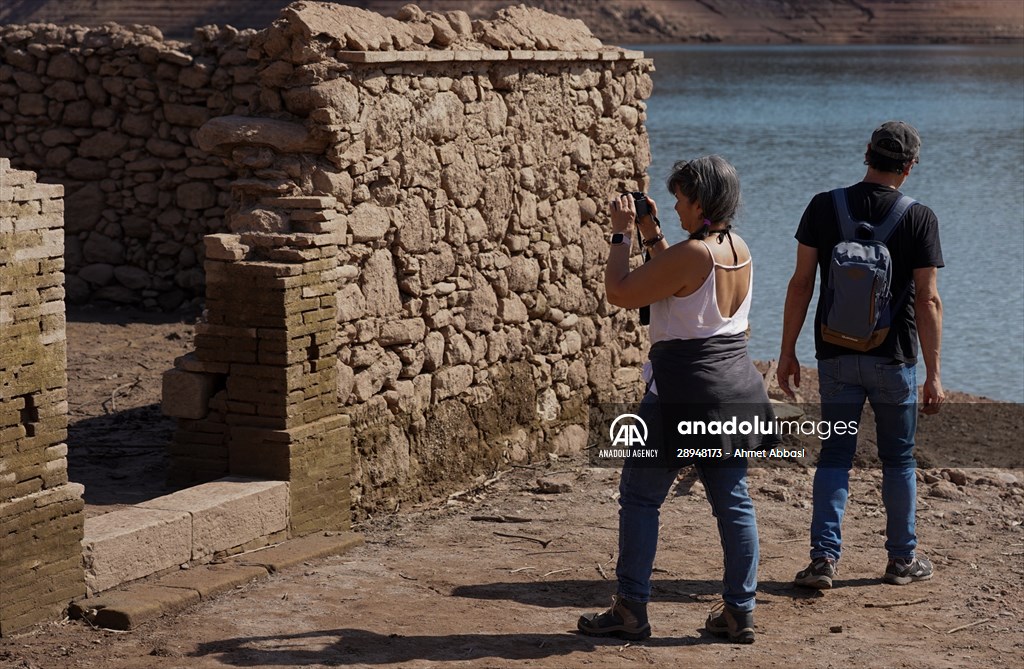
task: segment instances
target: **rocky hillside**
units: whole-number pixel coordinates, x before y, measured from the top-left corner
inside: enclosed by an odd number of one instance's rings
[[[609,44],[676,42],[858,44],[987,43],[1019,43],[1024,41],[1024,4],[1017,0],[783,0],[619,0],[610,3],[591,0],[526,0],[525,4],[585,21],[597,37]],[[240,28],[262,28],[275,19],[288,0],[177,0],[168,3],[143,0],[4,0],[0,5],[0,24],[39,22],[92,25],[107,21],[156,25],[169,37],[189,38],[195,26],[207,24],[231,25]],[[488,18],[497,8],[519,3],[514,0],[420,0],[417,4],[426,11],[465,10],[474,18]],[[391,17],[407,0],[347,0],[341,4],[361,6]]]

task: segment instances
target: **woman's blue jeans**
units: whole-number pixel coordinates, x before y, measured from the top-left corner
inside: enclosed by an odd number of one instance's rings
[[[620,596],[629,600],[646,603],[650,600],[652,571],[657,548],[660,508],[679,472],[679,468],[658,467],[649,461],[626,459],[620,478],[619,553],[616,571]],[[735,466],[696,466],[718,525],[724,557],[723,600],[740,611],[750,611],[754,609],[759,555],[757,528],[753,504],[748,493],[746,460],[738,460]],[[663,448],[661,409],[656,395],[647,393],[637,411],[649,429],[646,448]]]
[[[869,400],[875,415],[878,454],[882,467],[882,498],[887,518],[885,547],[890,558],[914,558],[917,543],[915,519],[916,507],[916,461],[913,455],[917,413],[916,368],[890,359],[861,355],[848,355],[818,361],[819,383],[822,419],[834,425],[839,421],[860,423],[865,399]],[[838,561],[842,544],[841,526],[849,493],[849,475],[857,445],[857,434],[836,435],[834,429],[829,438],[824,440],[814,479],[810,558],[826,557]]]

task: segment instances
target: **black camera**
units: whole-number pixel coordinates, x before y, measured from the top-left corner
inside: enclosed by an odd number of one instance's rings
[[[638,221],[645,216],[649,215],[651,211],[647,198],[646,193],[642,192],[632,192],[629,194],[633,197]]]
[[[645,192],[631,192],[630,194],[634,200],[634,204],[636,212],[636,225],[638,238],[642,239],[640,232],[639,223],[642,218],[651,214],[651,209]],[[639,308],[639,320],[642,325],[649,325],[650,321],[650,308],[648,304]],[[644,262],[650,261],[650,251],[646,250],[644,254]]]

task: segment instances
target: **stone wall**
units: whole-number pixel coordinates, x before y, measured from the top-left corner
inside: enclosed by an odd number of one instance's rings
[[[224,230],[223,212],[230,201],[226,168],[195,148],[192,138],[197,128],[213,116],[248,113],[255,89],[253,64],[245,56],[252,34],[212,27],[198,30],[192,44],[164,41],[156,28],[107,26],[91,28],[34,24],[29,26],[0,26],[0,154],[19,168],[37,171],[41,180],[64,185],[67,198],[65,229],[67,300],[73,303],[97,299],[167,310],[203,294],[202,237]]]
[[[644,336],[634,313],[607,307],[603,291],[603,263],[607,247],[604,202],[615,191],[645,189],[649,155],[643,101],[651,94],[650,63],[640,53],[602,46],[581,23],[519,7],[501,11],[492,21],[470,22],[465,13],[425,14],[410,5],[394,20],[354,8],[308,2],[293,4],[274,25],[251,40],[259,102],[248,116],[213,117],[195,135],[200,150],[222,157],[232,172],[232,201],[225,214],[227,226],[251,242],[329,230],[339,238],[337,395],[355,433],[352,498],[360,514],[437,494],[508,461],[523,461],[546,451],[578,451],[586,442],[587,402],[604,399],[626,400],[637,397]],[[191,443],[197,424],[181,424],[176,471],[203,479],[234,470],[235,455],[209,423]],[[280,196],[331,198],[315,216],[281,203]]]
[[[62,186],[37,184],[33,172],[11,170],[9,160],[0,158],[0,585],[0,636],[57,615],[72,598],[86,593],[80,543],[83,535],[83,486],[67,482],[67,385],[63,274]]]

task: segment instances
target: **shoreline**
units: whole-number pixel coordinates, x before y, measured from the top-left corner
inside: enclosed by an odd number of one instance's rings
[[[793,0],[783,3],[772,0],[621,0],[613,5],[605,3],[570,3],[560,0],[421,0],[413,3],[426,12],[466,11],[472,20],[489,18],[499,9],[520,3],[585,22],[595,37],[610,45],[656,44],[805,45],[1024,45],[1024,6],[1014,0],[966,0],[955,3],[936,3],[931,0],[905,0],[899,4],[882,0],[861,0],[853,4],[839,0]],[[277,18],[289,0],[238,0],[229,4],[213,0],[180,0],[172,5],[146,5],[128,0],[112,0],[99,6],[85,0],[45,0],[0,11],[0,24],[42,23],[96,25],[108,22],[157,26],[168,38],[190,40],[197,25],[230,25],[239,29],[264,28]],[[391,18],[406,4],[406,0],[366,0],[350,3]]]

